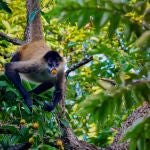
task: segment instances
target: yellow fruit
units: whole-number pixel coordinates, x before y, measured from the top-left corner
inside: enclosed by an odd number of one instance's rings
[[[29,143],[33,143],[34,142],[34,138],[32,137],[30,138],[29,139]]]
[[[55,69],[54,69],[50,72],[54,75],[57,74],[57,70]]]
[[[21,119],[20,122],[21,124],[25,124],[26,123],[25,119]]]
[[[56,141],[56,145],[60,147],[61,145],[62,147],[62,141],[60,139]]]
[[[35,129],[37,129],[39,126],[39,124],[37,123],[33,123],[32,127]]]

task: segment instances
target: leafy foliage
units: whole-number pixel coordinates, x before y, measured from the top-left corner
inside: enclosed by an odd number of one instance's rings
[[[33,106],[33,111],[32,115],[30,111],[28,108],[24,103],[23,105],[22,99],[19,94],[14,88],[7,80],[4,76],[0,76],[0,85],[1,85],[0,89],[0,93],[1,97],[0,104],[1,111],[0,118],[3,122],[0,127],[0,131],[4,131],[0,134],[0,142],[3,146],[3,147],[7,148],[11,145],[15,145],[13,144],[28,142],[28,141],[31,137],[33,138],[35,142],[34,141],[33,147],[37,147],[41,148],[47,145],[42,145],[45,143],[46,144],[54,145],[55,138],[59,138],[62,133],[60,129],[57,124],[55,115],[52,113],[43,112],[42,108],[40,107],[44,104],[41,100],[41,98],[45,99],[45,96],[33,98],[36,100],[36,105]],[[53,147],[49,146],[49,150],[50,148],[54,149]],[[43,144],[39,144],[39,143],[43,143]],[[28,85],[31,86],[33,85]],[[65,125],[65,120],[64,123]]]
[[[149,104],[150,97],[149,90],[150,86],[149,75],[149,58],[150,54],[149,47],[149,29],[150,31],[149,14],[150,5],[148,0],[131,0],[117,1],[105,0],[99,1],[95,0],[89,1],[77,0],[67,0],[63,1],[59,0],[56,1],[42,0],[42,18],[45,36],[48,45],[52,48],[60,52],[65,58],[67,62],[67,68],[87,57],[93,56],[93,61],[69,74],[67,81],[66,102],[67,112],[66,116],[69,121],[69,123],[62,119],[62,123],[66,126],[72,128],[77,136],[98,146],[105,147],[113,141],[113,136],[117,133],[116,127],[120,127],[122,122],[126,120],[127,116],[146,100]],[[63,134],[59,128],[56,122],[55,112],[49,114],[42,111],[41,107],[43,104],[43,100],[49,100],[49,95],[51,95],[51,90],[39,96],[34,95],[33,98],[36,102],[34,108],[34,114],[30,117],[30,112],[22,102],[19,94],[4,76],[0,76],[0,107],[3,111],[0,113],[0,117],[3,123],[2,128],[10,130],[12,134],[0,134],[0,139],[2,143],[7,146],[16,143],[23,142],[31,137],[36,138],[33,147],[47,147],[51,144]],[[0,22],[1,31],[8,33],[13,37],[23,38],[23,30],[25,26],[25,3],[18,0],[8,2],[8,8],[12,9],[12,14],[6,14],[2,10]],[[127,132],[124,141],[130,138],[131,142],[130,149],[137,149],[141,150],[146,149],[149,141],[149,132],[147,132],[149,125],[149,115],[136,122]],[[0,52],[6,54],[16,51],[16,47],[1,38],[0,43],[1,47]],[[0,68],[9,60],[0,56]],[[24,86],[29,90],[35,86],[25,81]],[[36,121],[40,126],[36,130],[31,127]],[[29,17],[31,22],[37,12],[35,10]],[[26,123],[22,125],[20,122],[23,118]],[[1,5],[3,10],[6,3]],[[14,127],[9,127],[10,123]],[[59,129],[54,131],[54,129]]]
[[[4,10],[8,13],[12,13],[11,9],[9,8],[6,2],[2,1],[0,3],[0,10]]]

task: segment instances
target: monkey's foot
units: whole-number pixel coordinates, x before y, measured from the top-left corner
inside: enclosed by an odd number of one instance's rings
[[[51,112],[54,108],[52,101],[51,103],[47,103],[45,102],[43,107],[45,111]]]

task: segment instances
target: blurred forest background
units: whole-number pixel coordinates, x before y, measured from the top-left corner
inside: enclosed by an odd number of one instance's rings
[[[4,64],[10,61],[10,55],[17,50],[19,44],[11,41],[6,36],[24,41],[24,32],[26,25],[26,4],[25,0],[0,0],[0,96],[0,148],[6,149],[14,145],[28,143],[32,144],[31,149],[35,150],[40,149],[54,150],[58,149],[62,150],[67,148],[63,140],[64,132],[60,126],[59,121],[66,127],[71,129],[78,139],[102,148],[106,148],[113,144],[114,139],[123,125],[122,124],[128,120],[128,116],[135,112],[136,119],[128,121],[130,127],[126,130],[121,130],[122,138],[122,143],[130,139],[129,149],[148,150],[150,143],[150,107],[148,103],[150,102],[150,5],[149,0],[56,0],[41,0],[41,16],[43,27],[45,40],[49,47],[59,52],[63,55],[66,61],[66,70],[85,59],[92,57],[92,60],[88,63],[71,72],[67,77],[65,101],[66,109],[66,119],[62,118],[58,118],[57,114],[62,108],[58,106],[56,110],[50,113],[43,111],[42,106],[45,100],[49,100],[52,93],[51,89],[39,96],[35,95],[33,97],[37,104],[33,106],[34,112],[32,115],[26,106],[22,103],[22,99],[18,92],[4,75]],[[24,85],[29,91],[35,85],[23,80]],[[29,15],[29,23],[33,20],[38,11],[36,10]],[[143,115],[139,116],[140,111],[136,111],[141,105]]]

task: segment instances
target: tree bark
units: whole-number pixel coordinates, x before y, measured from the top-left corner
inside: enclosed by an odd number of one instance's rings
[[[12,38],[7,35],[4,33],[0,32],[0,36],[5,39],[9,42],[13,43],[15,45],[20,45],[24,44],[24,41],[20,40],[16,38]]]
[[[25,30],[25,35],[24,33],[25,40],[27,43],[33,41],[40,40],[44,38],[42,25],[41,20],[40,5],[40,0],[26,0],[26,4],[27,16],[27,24]]]
[[[135,110],[127,119],[122,125],[122,126],[119,130],[117,134],[114,139],[114,141],[111,146],[110,146],[105,150],[127,150],[129,145],[129,141],[127,141],[123,143],[119,143],[123,137],[128,127],[132,126],[132,125],[136,120],[145,116],[149,113],[150,113],[150,104],[149,104],[146,102],[144,102],[144,104]]]

